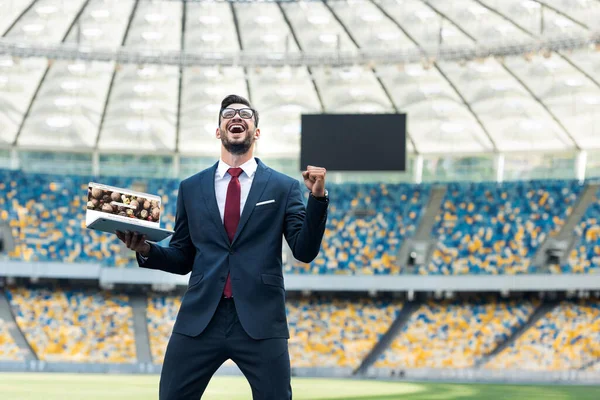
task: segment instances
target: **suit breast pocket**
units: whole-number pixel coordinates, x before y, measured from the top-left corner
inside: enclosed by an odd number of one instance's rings
[[[268,203],[264,202],[260,202],[255,205],[254,212],[262,212],[266,211],[275,210],[278,206],[277,202],[272,202]]]

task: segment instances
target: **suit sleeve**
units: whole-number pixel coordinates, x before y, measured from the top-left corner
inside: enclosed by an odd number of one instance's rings
[[[172,273],[183,275],[189,273],[192,269],[195,253],[195,248],[190,238],[187,215],[185,208],[183,189],[182,183],[180,184],[177,199],[176,218],[174,232],[168,247],[163,247],[150,243],[151,248],[148,256],[145,260],[138,252],[137,255],[138,265],[143,268],[156,269]]]
[[[311,262],[316,258],[319,253],[326,226],[328,202],[319,201],[312,196],[309,196],[308,202],[305,208],[299,183],[297,180],[292,186],[288,195],[286,210],[284,233],[287,242],[290,247],[295,258],[300,261],[307,263]]]

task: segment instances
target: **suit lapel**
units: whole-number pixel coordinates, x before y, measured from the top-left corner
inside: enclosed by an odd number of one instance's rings
[[[271,174],[271,170],[268,168],[257,158],[257,169],[243,210],[232,244],[236,241],[252,213],[266,186]]]
[[[218,164],[218,161],[210,170],[210,172],[202,175],[202,179],[200,183],[200,186],[203,193],[203,198],[207,208],[208,213],[211,217],[221,235],[228,245],[229,243],[229,239],[223,223],[221,220],[220,213],[216,199],[215,184],[215,176]]]

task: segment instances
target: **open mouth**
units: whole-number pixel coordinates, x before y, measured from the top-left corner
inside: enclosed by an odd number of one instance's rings
[[[244,132],[246,129],[245,125],[238,123],[233,123],[228,126],[228,131],[235,134]]]

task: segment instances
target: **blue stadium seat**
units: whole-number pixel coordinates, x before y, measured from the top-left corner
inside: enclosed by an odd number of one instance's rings
[[[576,244],[569,257],[567,264],[562,266],[562,272],[569,273],[600,273],[600,189],[596,194],[596,200],[588,208],[581,221],[575,228],[575,232],[580,239]]]
[[[388,329],[397,316],[402,307],[401,302],[395,302],[370,299],[342,300],[316,296],[309,299],[299,299],[288,300],[286,304],[290,333],[289,349],[292,367],[358,367],[363,359]],[[147,319],[152,357],[155,363],[162,363],[167,345],[177,313],[181,305],[181,298],[176,296],[161,296],[155,295],[148,298]]]
[[[531,259],[546,236],[558,233],[572,209],[574,203],[583,187],[576,181],[557,181],[508,182],[503,184],[491,183],[450,184],[432,233],[433,237],[439,238],[438,245],[433,254],[431,262],[420,270],[420,274],[441,274],[446,275],[469,274],[515,274],[536,272],[531,263]]]
[[[21,361],[24,359],[24,355],[17,345],[10,333],[8,327],[8,321],[0,320],[0,361]]]
[[[89,290],[63,290],[59,288],[43,289],[31,289],[19,287],[6,290],[6,295],[14,311],[17,324],[31,347],[41,361],[49,361],[131,363],[136,361],[136,351],[133,328],[133,311],[129,303],[128,296]]]
[[[85,229],[85,218],[88,182],[95,181],[94,177],[44,174],[26,174],[20,171],[0,170],[0,219],[8,222],[12,230],[16,246],[10,256],[12,260],[35,261],[83,262],[99,263],[109,266],[125,266],[133,264],[131,254],[122,251],[122,247],[116,236]],[[162,195],[165,210],[161,224],[168,229],[173,229],[178,184],[176,180],[150,179],[145,181],[148,192]],[[130,178],[111,177],[102,179],[102,183],[118,187],[131,187],[136,180]]]
[[[398,274],[402,267],[396,257],[404,239],[414,234],[427,203],[430,189],[429,185],[391,184],[348,184],[328,185],[332,203],[329,209],[329,213],[324,240],[321,251],[315,260],[309,264],[294,261],[286,265],[286,272],[304,274]]]
[[[503,301],[493,296],[464,300],[429,301],[421,306],[412,315],[392,344],[376,361],[375,367],[392,368],[404,367],[409,368],[460,368],[473,367],[476,361],[493,350],[500,343],[504,341],[523,325],[533,313],[538,302],[512,300]]]
[[[526,332],[489,362],[485,367],[492,369],[549,370],[578,370],[600,359],[600,303],[596,300],[581,300],[577,301],[563,301],[531,327]]]
[[[540,181],[493,183],[450,183],[431,236],[439,241],[429,263],[419,268],[417,273],[450,275],[467,274],[518,274],[535,272],[536,266],[531,266],[531,259],[546,236],[556,234],[563,225],[582,189],[577,181]],[[291,259],[284,264],[284,272],[302,274],[399,274],[405,267],[397,257],[403,242],[415,233],[429,198],[430,185],[368,183],[338,184],[328,183],[331,201],[322,249],[314,261],[308,264]],[[29,174],[18,171],[0,170],[0,219],[9,223],[16,241],[16,248],[9,256],[14,260],[100,263],[106,266],[127,267],[136,266],[133,254],[125,250],[115,236],[89,230],[84,227],[87,184],[93,177],[37,174]],[[594,272],[600,265],[600,232],[597,226],[600,219],[600,201],[589,208],[583,221],[576,229],[583,239],[574,250],[567,265],[554,272]],[[171,230],[174,226],[176,201],[179,179],[144,179],[148,192],[162,195],[164,207],[162,226]],[[125,177],[102,178],[103,183],[119,187],[132,187],[137,180]]]

